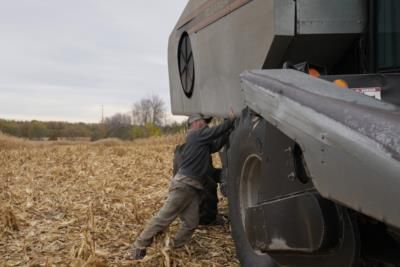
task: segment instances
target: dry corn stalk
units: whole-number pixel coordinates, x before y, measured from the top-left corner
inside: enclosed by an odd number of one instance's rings
[[[7,231],[18,231],[19,229],[16,218],[11,207],[12,206],[7,205],[5,206],[0,208],[0,232],[3,233]]]
[[[0,139],[0,203],[9,203],[7,221],[2,211],[0,221],[0,234],[6,224],[11,233],[0,237],[0,266],[28,266],[36,264],[42,266],[98,266],[118,266],[238,266],[230,233],[229,227],[202,227],[194,233],[192,242],[183,249],[173,250],[168,248],[169,235],[173,236],[179,226],[178,222],[173,223],[168,233],[158,238],[148,250],[144,260],[133,262],[124,260],[124,256],[146,223],[162,205],[166,197],[172,172],[172,157],[175,146],[183,140],[182,135],[139,140],[131,143],[110,140],[95,144],[88,143],[32,142],[17,139],[9,140]],[[226,214],[226,200],[220,199],[222,212]],[[2,143],[13,143],[5,149]],[[12,230],[16,226],[20,231]]]

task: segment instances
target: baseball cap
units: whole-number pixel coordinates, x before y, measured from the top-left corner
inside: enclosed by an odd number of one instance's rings
[[[213,117],[209,116],[203,116],[203,118],[208,125],[211,121],[212,121]]]
[[[194,122],[201,119],[205,120],[205,121],[207,124],[211,122],[212,118],[211,116],[204,116],[204,115],[199,113],[195,113],[195,114],[190,115],[187,122],[189,126],[190,125]]]
[[[189,116],[188,121],[187,120],[188,125],[190,125],[194,122],[198,120],[203,119],[203,116],[201,114],[197,113],[195,114],[193,114]]]

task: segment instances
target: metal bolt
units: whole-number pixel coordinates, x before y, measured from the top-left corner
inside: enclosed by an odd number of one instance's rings
[[[289,153],[293,152],[292,151],[292,147],[288,147],[287,150],[286,148],[284,152]]]
[[[288,178],[290,181],[294,181],[296,177],[295,173],[293,172],[288,175]]]

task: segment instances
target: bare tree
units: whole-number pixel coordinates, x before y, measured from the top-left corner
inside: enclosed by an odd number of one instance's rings
[[[134,104],[133,107],[132,111],[133,123],[139,125],[144,125],[150,122],[151,122],[152,116],[152,110],[151,103],[150,99],[143,99]]]
[[[150,100],[152,111],[152,123],[156,124],[157,125],[161,125],[164,117],[165,115],[165,104],[163,100],[158,96],[157,95],[153,95],[151,98],[151,102]]]
[[[111,129],[116,129],[124,127],[127,127],[131,125],[131,116],[128,114],[117,113],[113,115],[113,116],[105,118],[105,124]]]
[[[133,125],[142,125],[142,120],[143,122],[142,115],[142,111],[141,107],[140,102],[136,102],[138,103],[134,103],[132,107],[132,121]]]
[[[112,116],[108,118],[105,118],[104,124],[106,128],[106,136],[109,137],[114,137],[122,139],[127,140],[132,138],[131,129],[131,118],[130,114],[127,114],[117,113]]]
[[[132,112],[133,124],[138,125],[145,125],[149,123],[153,123],[157,125],[161,125],[165,114],[165,104],[163,100],[157,95],[153,95],[153,96],[149,98],[145,98],[135,103],[132,108]]]

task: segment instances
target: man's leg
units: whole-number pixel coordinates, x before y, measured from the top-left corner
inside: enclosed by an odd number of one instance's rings
[[[176,218],[183,209],[185,209],[188,204],[188,194],[184,187],[178,187],[170,191],[167,199],[163,206],[157,214],[152,218],[143,231],[134,243],[134,247],[143,248],[150,246],[152,242],[154,237],[158,234],[164,231]]]
[[[191,197],[191,201],[180,214],[180,218],[182,222],[181,226],[176,235],[174,241],[173,246],[176,248],[181,247],[187,243],[191,238],[194,231],[198,226],[199,222],[199,192],[192,188],[188,186],[187,189],[190,193]]]

